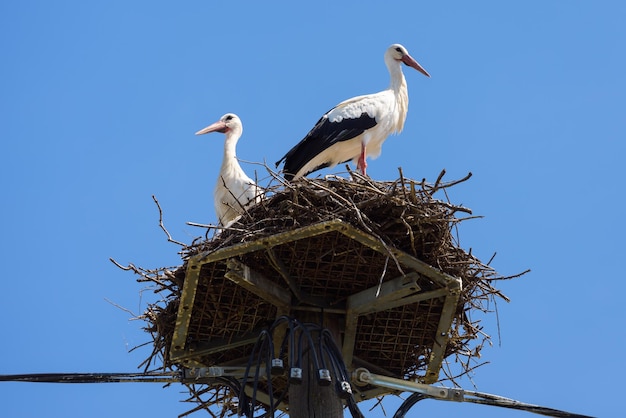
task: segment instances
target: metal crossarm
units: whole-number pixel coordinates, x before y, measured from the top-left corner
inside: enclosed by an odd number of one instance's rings
[[[460,402],[467,402],[501,407],[520,410],[547,416],[558,417],[585,418],[594,418],[589,416],[577,414],[537,405],[522,402],[497,395],[474,391],[468,391],[458,388],[451,388],[440,386],[434,386],[406,380],[370,373],[366,368],[358,368],[353,375],[356,384],[369,384],[388,388],[405,392],[413,392],[420,395],[416,400],[407,399],[407,403],[412,406],[415,402],[427,398],[442,400]]]

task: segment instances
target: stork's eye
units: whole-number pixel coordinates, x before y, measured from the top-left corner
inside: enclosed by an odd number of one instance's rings
[[[233,119],[233,116],[231,115],[229,115],[226,117],[226,121],[229,121]]]
[[[398,52],[402,52],[401,48],[400,47],[396,47],[395,50]]]

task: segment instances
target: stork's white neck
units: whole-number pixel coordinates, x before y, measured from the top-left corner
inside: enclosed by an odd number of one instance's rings
[[[236,157],[236,145],[242,134],[242,129],[237,127],[232,127],[225,133],[224,154],[224,158],[229,157]]]
[[[403,128],[408,110],[408,90],[405,78],[402,69],[402,63],[391,58],[387,63],[387,65],[391,79],[389,89],[393,91],[396,101],[397,112],[398,118],[395,124],[395,132],[400,133]]]
[[[237,162],[236,155],[236,145],[242,134],[242,130],[236,129],[231,129],[225,134],[224,153],[222,163],[222,172],[224,169],[228,170],[232,168]]]
[[[390,82],[390,88],[396,92],[402,89],[406,90],[406,81],[402,70],[401,63],[397,61],[393,60],[388,67],[391,79]]]

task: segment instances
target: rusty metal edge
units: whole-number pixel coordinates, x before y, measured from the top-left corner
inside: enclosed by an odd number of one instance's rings
[[[190,259],[187,265],[184,284],[180,299],[176,320],[176,324],[173,334],[170,351],[170,360],[174,362],[182,360],[186,353],[186,340],[198,284],[201,267],[201,264],[196,263],[194,259]],[[183,360],[187,364],[190,360]]]
[[[428,365],[424,379],[424,383],[428,384],[435,383],[439,378],[440,371],[444,358],[447,345],[450,338],[450,329],[455,316],[457,306],[462,289],[462,284],[461,279],[456,279],[448,285],[449,292],[445,299],[440,319],[435,338],[435,343],[431,352]]]

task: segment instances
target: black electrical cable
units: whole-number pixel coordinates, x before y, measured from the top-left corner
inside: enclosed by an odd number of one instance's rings
[[[157,373],[50,373],[28,374],[0,375],[0,381],[30,382],[49,383],[107,383],[136,382],[169,383],[182,381],[182,374],[179,372],[159,372]]]
[[[302,360],[303,348],[302,339],[304,335],[307,338],[309,349],[312,353],[312,356],[316,370],[320,370],[320,364],[317,351],[312,337],[306,324],[300,324],[297,320],[293,320],[297,322],[297,330],[299,329],[300,331],[298,347],[298,367],[302,368]]]
[[[274,411],[274,399],[272,381],[271,369],[271,365],[274,354],[274,347],[272,335],[269,333],[267,334],[268,344],[268,348],[266,356],[266,368],[265,366],[266,371],[267,383],[269,399],[269,405],[271,414],[273,417]]]
[[[322,369],[328,369],[326,364],[325,357],[323,354],[324,350],[323,336],[323,308],[320,312],[320,322],[322,325],[311,324],[313,330],[318,332],[318,350],[320,354],[320,364]]]
[[[546,416],[554,417],[573,418],[595,418],[590,416],[572,413],[547,407],[519,402],[506,399],[504,401],[500,397],[487,394],[480,394],[485,396],[488,399],[466,399],[467,402],[500,407],[524,411]]]
[[[322,342],[321,343],[321,348],[326,356],[328,356],[332,369],[332,373],[335,377],[336,389],[339,392],[341,389],[340,382],[347,380],[341,368],[340,363],[344,362],[340,359],[338,359],[336,354],[333,350],[331,344],[328,344],[328,338],[333,338],[327,330],[322,330],[320,334]]]
[[[329,356],[334,367],[338,369],[341,380],[349,383],[350,379],[342,354],[333,337],[331,332],[327,329],[322,330],[328,349]],[[351,392],[347,398],[347,402],[351,415],[355,418],[363,418],[364,416],[358,407],[355,399]],[[344,390],[340,386],[337,390]]]
[[[575,418],[594,418],[589,416],[577,414],[555,409],[531,404],[527,404],[498,396],[483,393],[473,392],[474,396],[479,396],[483,399],[470,398],[464,399],[467,402],[519,410],[552,417]],[[413,393],[402,403],[392,418],[403,418],[408,412],[417,402],[427,398],[436,399],[421,393]]]
[[[428,398],[428,396],[424,394],[420,393],[412,393],[400,406],[393,416],[392,418],[404,418],[410,409],[418,402],[424,399]]]
[[[347,369],[343,360],[342,354],[335,341],[331,333],[328,329],[323,329],[322,333],[324,337],[325,345],[328,349],[327,350],[332,361],[334,361],[335,365],[338,369],[341,380],[345,381],[349,381]]]
[[[262,331],[259,337],[261,343],[258,354],[255,371],[255,377],[253,383],[252,405],[256,405],[256,400],[258,389],[258,385],[260,381],[260,374],[263,354],[266,347],[269,346],[269,350],[265,350],[265,368],[268,387],[269,404],[270,410],[268,413],[274,414],[273,392],[271,382],[271,355],[273,345],[271,335],[266,331]],[[254,409],[253,407],[249,412],[249,417],[252,418]]]
[[[289,367],[291,368],[295,362],[295,357],[294,350],[295,352],[294,321],[287,316],[283,315],[276,320],[270,328],[271,332],[274,332],[279,325],[283,322],[287,321],[288,328],[283,339],[281,344],[279,358],[283,357],[286,349],[289,354]],[[290,384],[290,379],[288,378],[284,389],[274,404],[273,410],[276,410],[285,398],[289,390]],[[289,349],[290,345],[293,349]],[[287,342],[289,339],[289,345]]]
[[[347,400],[348,408],[353,418],[364,418],[364,416],[360,409],[358,407],[356,401],[353,396],[350,396]]]
[[[348,381],[350,380],[349,376],[342,354],[329,330],[327,329],[322,331],[325,338],[325,344],[330,358],[337,370],[338,374],[342,381]]]
[[[307,339],[308,339],[310,348],[313,352],[314,363],[317,371],[323,368],[325,368],[323,358],[315,347],[315,344],[311,332],[319,329],[319,325],[312,323],[303,323],[303,329],[306,333]]]
[[[275,411],[284,400],[289,390],[290,384],[289,380],[287,382],[284,390],[274,403],[272,410],[273,411]],[[263,416],[267,416],[268,415],[267,413]]]
[[[273,333],[278,325],[286,321],[290,327],[282,341],[280,348],[281,358],[287,346],[288,335],[290,341],[294,342],[293,333],[294,323],[288,316],[282,316],[277,319],[268,330],[262,330],[256,341],[249,358],[239,391],[240,405],[240,409],[239,414],[251,418],[254,416],[254,406],[256,402],[258,387],[261,377],[261,365],[265,361],[265,371],[267,383],[267,389],[269,400],[269,404],[265,412],[262,416],[272,416],[277,408],[284,400],[289,389],[289,380],[284,390],[277,399],[275,399],[272,386],[271,365],[275,351],[275,347],[273,343]],[[245,392],[245,388],[250,378],[251,368],[255,365],[255,371],[252,386],[252,393],[249,397]]]
[[[288,328],[282,341],[281,344],[278,358],[282,360],[285,355],[285,350],[287,350],[288,356],[288,367],[294,367],[295,361],[294,349],[289,350],[289,346],[294,347],[293,326],[293,321],[288,317],[283,315],[274,322],[270,328],[271,333],[275,332],[277,327],[283,322],[287,321]],[[287,344],[287,339],[289,339],[290,345]]]
[[[295,367],[295,357],[296,359],[295,352],[296,348],[295,347],[295,334],[293,321],[289,320],[290,345],[291,349],[288,348],[289,356],[289,365],[290,369],[294,367]]]
[[[263,333],[259,337],[260,345],[255,364],[255,372],[253,382],[253,386],[252,393],[251,402],[253,406],[256,404],[256,400],[259,380],[260,370],[260,366],[262,353],[263,343],[264,342]],[[254,414],[254,406],[248,412],[248,418],[252,418]]]
[[[235,378],[231,377],[217,377],[216,376],[215,381],[227,386],[235,393],[239,393],[241,388],[240,382]]]
[[[255,355],[259,349],[259,345],[262,339],[263,334],[263,330],[255,342],[255,344],[248,359],[242,380],[241,389],[239,395],[239,414],[244,415],[249,417],[251,413],[250,411],[248,397],[245,392],[245,388],[249,377],[250,369],[254,361]],[[259,360],[257,357],[257,364]],[[253,392],[253,396],[255,395]]]

